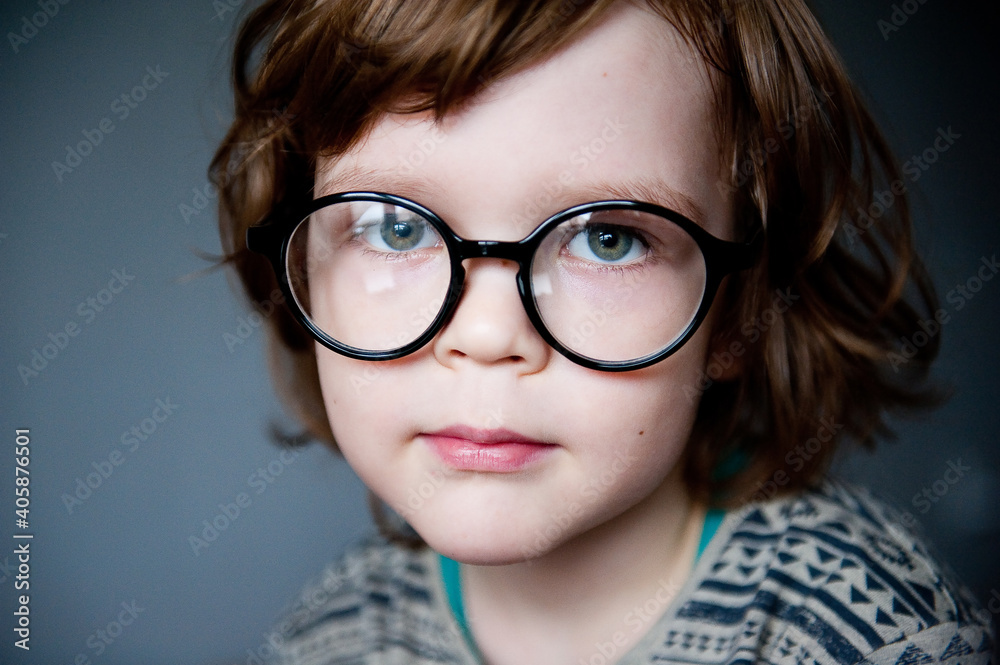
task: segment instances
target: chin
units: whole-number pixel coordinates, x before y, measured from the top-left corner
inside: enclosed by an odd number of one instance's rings
[[[517,529],[510,519],[489,525],[480,520],[473,524],[457,519],[429,519],[422,520],[418,517],[410,524],[429,546],[438,553],[465,564],[489,566],[507,565],[528,562],[549,553],[564,542],[564,535],[557,540],[547,538],[539,532],[531,533],[529,529]]]
[[[479,566],[502,566],[529,562],[544,553],[524,552],[520,545],[507,542],[488,541],[484,542],[473,542],[467,539],[456,543],[456,539],[446,537],[442,539],[430,538],[424,539],[433,550],[460,563]]]

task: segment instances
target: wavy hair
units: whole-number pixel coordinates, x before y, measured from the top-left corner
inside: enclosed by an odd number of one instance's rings
[[[925,345],[909,344],[937,309],[936,294],[914,247],[904,180],[885,140],[812,12],[801,0],[646,0],[645,4],[675,27],[704,59],[715,86],[715,118],[729,180],[717,183],[734,197],[738,228],[765,227],[765,249],[757,266],[727,286],[706,376],[690,397],[700,399],[698,418],[684,458],[684,477],[692,493],[724,505],[741,504],[783,469],[788,480],[774,489],[785,493],[811,484],[826,470],[837,444],[846,437],[868,446],[887,434],[886,413],[929,406],[939,398],[925,381],[941,337],[924,335]],[[268,313],[271,371],[278,393],[310,434],[336,447],[320,393],[313,341],[283,306],[270,306],[277,282],[266,260],[246,251],[245,230],[284,202],[312,195],[317,155],[338,156],[355,145],[383,114],[431,111],[439,119],[492,83],[548,57],[604,16],[612,0],[429,0],[269,0],[246,17],[236,39],[232,73],[236,117],[211,162],[210,177],[219,190],[219,222],[224,251],[252,302]],[[715,364],[739,363],[738,377],[722,382]]]

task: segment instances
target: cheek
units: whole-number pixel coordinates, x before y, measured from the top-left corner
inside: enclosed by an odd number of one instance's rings
[[[592,461],[588,470],[590,477],[598,479],[601,487],[614,490],[626,504],[638,501],[665,480],[676,464],[687,444],[694,421],[697,405],[691,405],[683,396],[683,392],[671,386],[664,390],[651,388],[635,392],[629,391],[616,407],[609,408],[605,418],[595,417],[585,424],[594,448]]]
[[[408,490],[418,486],[432,468],[419,447],[410,445],[417,434],[425,428],[424,415],[435,412],[434,397],[437,391],[426,389],[426,358],[419,354],[403,359],[381,362],[372,362],[349,359],[320,346],[317,351],[317,365],[323,398],[333,434],[343,457],[368,488],[390,504],[399,507]]]
[[[553,421],[560,423],[569,440],[580,441],[585,485],[618,496],[618,503],[636,502],[661,484],[674,468],[686,448],[696,418],[700,395],[698,388],[707,349],[707,329],[701,331],[678,352],[661,363],[637,372],[614,375],[586,372],[567,382],[560,398],[546,407]]]
[[[348,462],[363,479],[368,475],[365,471],[373,462],[374,453],[380,449],[379,442],[385,440],[395,421],[388,411],[389,406],[398,402],[389,392],[393,384],[386,379],[386,372],[380,363],[368,362],[349,359],[317,345],[317,365],[321,389],[332,431],[339,448]]]

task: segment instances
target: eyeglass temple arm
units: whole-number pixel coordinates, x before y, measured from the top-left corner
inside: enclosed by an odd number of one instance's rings
[[[744,270],[751,268],[757,261],[764,245],[765,235],[763,229],[759,229],[751,240],[744,242],[735,242],[722,240],[710,235],[705,251],[711,254],[711,263],[720,267],[727,274]]]

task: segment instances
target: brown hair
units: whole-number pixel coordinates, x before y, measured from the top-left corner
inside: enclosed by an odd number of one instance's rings
[[[719,374],[711,362],[701,385],[688,388],[701,399],[695,430],[685,456],[685,478],[693,494],[732,505],[746,500],[773,475],[775,491],[790,491],[815,481],[828,466],[837,441],[845,435],[870,447],[877,435],[887,435],[886,411],[930,405],[936,397],[922,386],[940,337],[927,334],[900,356],[899,343],[917,339],[920,324],[938,309],[934,291],[913,246],[904,183],[890,150],[813,15],[801,0],[647,0],[646,4],[676,27],[714,73],[718,130],[730,181],[717,183],[731,191],[742,227],[764,224],[766,235],[764,254],[753,269],[728,283],[721,320],[716,321],[713,363],[740,363],[736,380],[715,382]],[[235,120],[212,161],[211,176],[220,191],[220,228],[224,249],[250,298],[263,309],[278,284],[266,260],[245,250],[245,231],[283,201],[311,195],[317,154],[336,155],[350,149],[384,113],[432,111],[439,119],[494,81],[543,60],[595,22],[614,0],[512,0],[407,2],[400,0],[270,0],[248,15],[238,35],[234,56]],[[284,307],[269,307],[271,371],[279,393],[312,435],[335,445],[320,393],[313,341]],[[893,202],[876,209],[876,192],[892,191]]]

